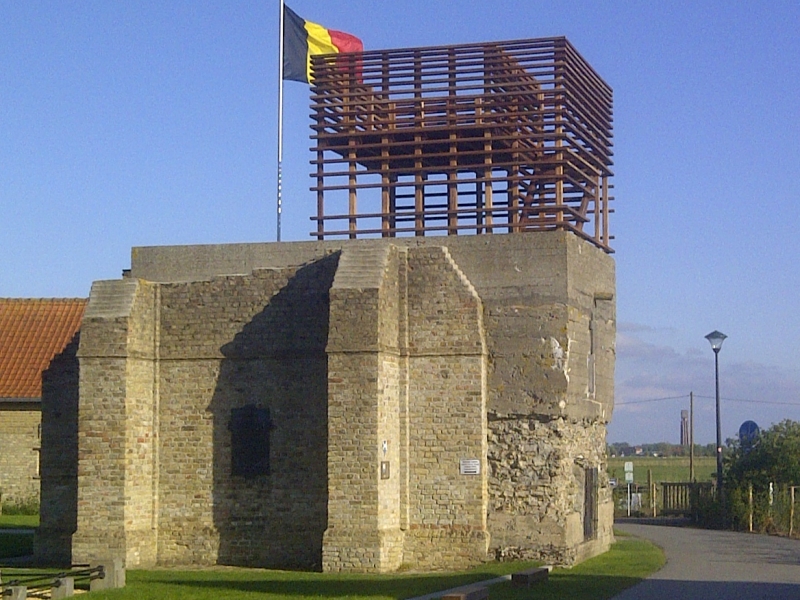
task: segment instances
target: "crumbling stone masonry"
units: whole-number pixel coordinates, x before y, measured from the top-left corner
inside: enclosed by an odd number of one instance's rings
[[[130,566],[205,564],[322,568],[327,571],[392,571],[404,566],[422,569],[459,568],[495,558],[535,557],[568,565],[607,549],[612,539],[613,508],[605,468],[605,427],[612,412],[615,321],[613,259],[571,233],[557,231],[505,235],[148,248],[134,248],[128,277],[94,283],[77,354],[56,361],[43,397],[42,522],[35,544],[40,560],[86,562],[114,552]]]

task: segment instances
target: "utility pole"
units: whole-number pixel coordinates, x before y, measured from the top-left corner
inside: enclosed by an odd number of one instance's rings
[[[689,455],[690,463],[689,465],[690,469],[690,482],[695,482],[694,461],[694,445],[693,430],[694,426],[693,409],[693,392],[690,392],[690,415],[689,434],[690,456]]]

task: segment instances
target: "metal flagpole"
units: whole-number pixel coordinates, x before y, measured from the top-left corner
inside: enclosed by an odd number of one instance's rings
[[[277,173],[277,242],[281,242],[281,224],[282,202],[282,165],[283,143],[283,90],[284,60],[284,0],[280,0],[279,35],[279,91],[278,124],[278,150]]]

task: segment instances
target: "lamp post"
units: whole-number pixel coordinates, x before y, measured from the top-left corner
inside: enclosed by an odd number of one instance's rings
[[[718,358],[721,347],[723,342],[727,336],[716,330],[704,336],[710,343],[715,355],[715,376],[716,398],[716,453],[717,475],[717,490],[720,501],[722,501],[723,488],[722,475],[722,447],[721,430],[720,407],[719,365]]]

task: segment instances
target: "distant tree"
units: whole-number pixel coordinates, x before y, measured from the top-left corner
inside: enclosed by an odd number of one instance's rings
[[[784,420],[761,433],[758,439],[749,447],[742,447],[738,440],[731,440],[728,454],[726,458],[725,480],[728,485],[738,488],[752,484],[755,489],[763,489],[770,484],[800,484],[800,422]]]
[[[751,516],[756,530],[771,532],[788,525],[783,522],[789,516],[778,509],[780,493],[785,494],[787,485],[800,485],[800,422],[785,420],[764,431],[749,445],[743,446],[738,439],[728,440],[728,447],[724,459],[725,496],[728,504],[727,520],[733,527],[743,529],[749,526]],[[753,509],[750,514],[750,493],[752,489]]]
[[[689,447],[665,442],[659,442],[657,443],[646,443],[639,446],[645,456],[651,456],[654,454],[665,457],[685,457],[689,456]],[[608,456],[614,455],[618,457],[623,456],[627,457],[635,455],[635,448],[638,446],[633,446],[625,442],[615,442],[607,445]],[[710,444],[703,446],[695,443],[695,456],[715,456],[715,444]]]
[[[711,443],[704,446],[696,446],[696,450],[695,454],[698,456],[716,456],[716,443]]]
[[[616,442],[608,445],[608,455],[621,456],[630,456],[634,454],[634,449],[628,443],[624,442]]]

